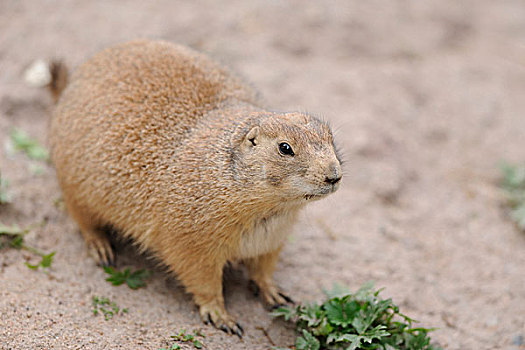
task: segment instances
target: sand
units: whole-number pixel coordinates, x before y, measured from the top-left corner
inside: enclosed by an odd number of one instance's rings
[[[23,79],[24,70],[37,59],[63,58],[72,68],[105,46],[140,37],[159,38],[185,44],[207,53],[231,67],[260,90],[271,109],[307,111],[330,121],[346,160],[343,184],[337,193],[306,208],[283,253],[275,276],[279,285],[299,301],[321,300],[324,290],[337,281],[354,289],[371,279],[409,315],[419,320],[422,326],[437,327],[432,339],[447,349],[525,349],[519,342],[525,335],[525,236],[508,218],[498,185],[500,161],[525,162],[525,5],[521,0],[511,1],[252,1],[54,1],[2,0],[0,10],[0,171],[9,182],[12,204],[0,207],[0,223],[24,226],[46,222],[29,233],[26,242],[46,252],[56,251],[55,261],[48,273],[28,269],[23,262],[38,262],[33,253],[11,249],[0,250],[0,349],[156,349],[168,345],[169,336],[182,328],[203,330],[206,349],[266,349],[293,345],[294,329],[279,321],[274,321],[249,290],[243,270],[229,274],[224,293],[228,309],[246,329],[243,341],[201,324],[195,305],[178,282],[127,243],[119,247],[119,268],[147,268],[154,272],[146,288],[131,290],[125,286],[115,287],[105,281],[106,274],[88,256],[76,225],[59,205],[60,192],[52,166],[29,160],[22,154],[9,155],[5,147],[11,128],[19,127],[45,144],[53,104],[46,90],[29,86]],[[91,300],[94,295],[108,297],[130,312],[107,321],[92,313]],[[35,164],[40,164],[43,173],[34,175]]]

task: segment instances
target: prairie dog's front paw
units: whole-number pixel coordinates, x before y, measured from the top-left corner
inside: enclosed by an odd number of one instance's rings
[[[86,239],[86,244],[89,254],[99,265],[104,266],[115,266],[115,254],[110,242],[108,238],[102,235],[93,235],[90,240]]]
[[[227,333],[235,334],[241,339],[244,331],[240,324],[235,321],[228,313],[223,306],[222,306],[217,303],[213,302],[207,304],[201,305],[199,310],[201,318],[206,325],[210,323],[215,327]]]

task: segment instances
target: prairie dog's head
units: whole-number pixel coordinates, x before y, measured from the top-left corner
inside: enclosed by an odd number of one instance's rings
[[[250,169],[250,174],[254,183],[274,190],[278,197],[284,200],[301,201],[320,198],[336,191],[339,186],[342,175],[341,162],[336,153],[332,132],[327,124],[314,117],[300,113],[271,114],[258,119],[258,124],[249,128],[242,138],[237,156],[244,166]]]

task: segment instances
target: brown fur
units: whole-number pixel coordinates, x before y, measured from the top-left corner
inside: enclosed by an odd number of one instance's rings
[[[341,176],[341,166],[334,149],[332,134],[328,126],[314,117],[298,113],[279,114],[266,111],[258,105],[255,93],[238,79],[206,57],[187,48],[162,41],[135,41],[104,50],[89,60],[76,71],[60,99],[51,125],[52,156],[68,210],[78,224],[90,250],[103,264],[113,260],[113,253],[101,227],[109,224],[163,261],[193,295],[204,321],[210,320],[219,328],[241,334],[242,329],[225,310],[222,292],[222,270],[227,261],[243,261],[268,304],[284,303],[288,300],[275,286],[272,276],[283,241],[296,218],[297,211],[311,198],[319,198],[336,190]],[[285,141],[292,146],[295,156],[279,153],[279,143]]]

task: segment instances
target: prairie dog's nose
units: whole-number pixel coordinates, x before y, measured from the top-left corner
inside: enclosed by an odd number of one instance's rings
[[[329,166],[327,174],[324,181],[330,184],[335,184],[339,182],[341,180],[342,176],[341,166],[339,162],[337,161],[338,162],[334,162]]]

